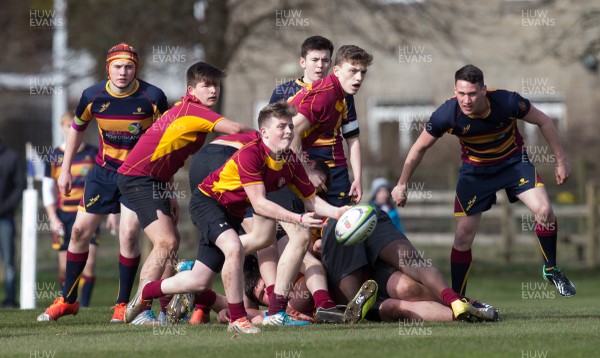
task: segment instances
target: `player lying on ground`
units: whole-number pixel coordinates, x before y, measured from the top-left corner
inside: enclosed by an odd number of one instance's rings
[[[377,224],[373,232],[364,243],[370,267],[376,269],[384,262],[420,285],[418,289],[421,293],[415,296],[430,302],[440,302],[445,306],[451,308],[455,319],[466,321],[496,320],[491,310],[487,311],[475,307],[451,289],[439,271],[428,261],[424,259],[407,238],[396,228],[387,214],[377,208]],[[336,221],[329,219],[322,234],[323,242],[330,241],[335,241],[335,227]],[[389,280],[379,280],[384,292],[388,290]],[[398,286],[392,284],[397,281],[402,282],[396,276],[392,281],[391,293]],[[329,283],[334,285],[339,282],[328,278]],[[390,297],[402,299],[402,295]],[[316,243],[317,248],[322,245]]]
[[[286,314],[291,318],[286,321],[285,325],[303,325],[309,323],[356,323],[363,319],[365,314],[374,303],[378,285],[373,281],[365,284],[348,306],[344,305],[337,305],[328,297],[326,275],[320,261],[308,251],[303,261],[300,272],[290,293],[290,300],[286,309]],[[211,309],[219,313],[220,320],[225,317],[229,318],[229,313],[224,297],[218,294],[214,296],[214,300],[209,302],[201,302],[192,295],[182,295],[176,294],[167,309],[167,322],[172,323],[178,322],[186,313],[195,307],[190,324],[206,323]],[[260,305],[269,306],[269,300],[267,286],[261,276],[256,257],[251,254],[245,257],[244,270],[244,301],[248,314],[253,323],[263,323],[262,311],[257,311]],[[289,240],[285,234],[277,241],[278,251],[282,253]],[[255,316],[261,316],[254,320]],[[203,322],[199,317],[203,317]]]
[[[277,219],[290,229],[287,234],[294,232],[302,235],[311,227],[321,227],[323,221],[315,215],[337,218],[348,208],[337,208],[315,198],[315,191],[297,156],[289,149],[294,135],[291,117],[296,112],[285,102],[265,106],[259,115],[260,139],[244,146],[217,171],[210,174],[193,194],[190,206],[193,222],[202,232],[198,259],[192,271],[182,272],[168,279],[144,283],[140,294],[136,295],[129,314],[135,316],[142,311],[148,300],[168,294],[204,291],[211,288],[213,278],[223,269],[222,276],[231,316],[228,330],[246,333],[257,333],[261,330],[248,321],[243,302],[242,266],[245,251],[237,232],[246,209],[250,204],[261,215]],[[305,206],[309,211],[303,214],[295,214],[268,200],[265,193],[279,189],[285,185],[291,186],[304,201]]]

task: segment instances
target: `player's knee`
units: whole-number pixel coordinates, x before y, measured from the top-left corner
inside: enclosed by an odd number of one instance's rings
[[[295,246],[304,248],[308,248],[308,244],[309,244],[311,240],[311,236],[309,231],[307,230],[299,230],[295,232],[294,231],[293,235],[288,235],[291,243],[293,242]]]
[[[160,250],[170,252],[176,252],[178,248],[178,242],[176,238],[174,237],[164,237],[166,238],[162,238],[156,243],[156,247]]]
[[[138,236],[138,229],[134,226],[122,226],[121,228],[120,226],[119,236],[121,241],[130,242],[131,242],[135,241]]]
[[[553,211],[551,206],[550,203],[545,203],[541,205],[540,205],[535,214],[536,216],[536,221],[543,223],[553,222],[555,219]]]
[[[89,239],[88,234],[87,236],[88,232],[89,231],[82,227],[78,226],[73,226],[70,240],[75,244],[79,244],[86,243]]]
[[[412,293],[412,286],[409,281],[410,280],[400,279],[396,284],[396,292],[400,298],[406,298],[411,297]]]
[[[240,240],[231,240],[231,242],[228,242],[223,248],[223,253],[225,254],[226,258],[239,261],[243,259],[244,255],[244,249]]]

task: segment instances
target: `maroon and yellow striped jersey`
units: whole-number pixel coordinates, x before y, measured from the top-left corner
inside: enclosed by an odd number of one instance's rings
[[[359,124],[354,103],[354,99],[353,95],[346,94],[345,97],[344,108],[342,112],[342,118],[341,127],[335,127],[332,131],[322,134],[307,151],[311,159],[325,162],[331,167],[348,167],[344,149],[343,140],[353,138],[359,136]],[[308,84],[299,79],[281,84],[275,88],[270,99],[269,103],[273,103],[283,99],[287,100],[290,97],[292,97]]]
[[[148,129],[140,139],[118,170],[118,173],[129,176],[150,176],[166,183],[184,164],[186,159],[201,148],[205,141],[207,133],[212,132],[216,124],[225,117],[205,106],[195,97],[188,93]]]
[[[271,152],[261,139],[247,144],[240,149],[220,168],[210,174],[198,187],[201,192],[216,200],[228,210],[234,216],[243,217],[246,210],[251,204],[243,187],[254,185],[264,185],[266,192],[276,191],[287,185],[297,194],[300,199],[308,199],[316,194],[315,188],[310,182],[307,174],[299,159],[292,150],[276,155],[276,160],[270,156]]]
[[[336,133],[342,125],[343,112],[347,109],[344,99],[345,94],[338,79],[334,74],[330,75],[318,81],[308,84],[288,101],[298,108],[298,112],[308,119],[311,125],[309,129],[302,133],[302,146],[304,150],[312,147],[322,134],[338,135]]]

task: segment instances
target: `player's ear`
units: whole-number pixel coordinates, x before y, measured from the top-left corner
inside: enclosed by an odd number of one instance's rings
[[[339,77],[339,75],[340,67],[338,65],[334,65],[333,70],[334,75],[337,77]]]
[[[300,57],[299,59],[299,63],[302,69],[305,69],[306,67],[306,59],[304,57]]]
[[[190,86],[187,87],[187,91],[189,94],[193,94],[194,87],[190,85]]]

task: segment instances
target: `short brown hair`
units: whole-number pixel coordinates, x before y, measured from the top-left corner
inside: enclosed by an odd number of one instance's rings
[[[199,62],[192,65],[187,71],[187,86],[195,87],[199,82],[203,82],[208,85],[219,85],[222,79],[226,76],[225,72],[207,63]]]
[[[297,108],[284,100],[280,100],[280,101],[269,104],[262,109],[259,114],[258,119],[258,124],[259,128],[266,127],[269,120],[274,117],[277,118],[290,118],[294,117],[297,113]]]
[[[313,51],[328,50],[330,57],[333,55],[334,46],[330,40],[324,37],[316,35],[317,36],[312,36],[308,38],[302,43],[301,48],[301,57],[306,58],[308,52]]]
[[[364,50],[357,46],[353,45],[345,45],[340,47],[336,54],[334,65],[337,66],[341,66],[343,62],[347,62],[353,65],[361,65],[367,67],[371,65],[373,60],[373,56]]]
[[[455,76],[455,84],[459,80],[463,80],[473,84],[478,84],[482,86],[484,85],[484,76],[482,70],[472,64],[468,64],[456,71]]]

